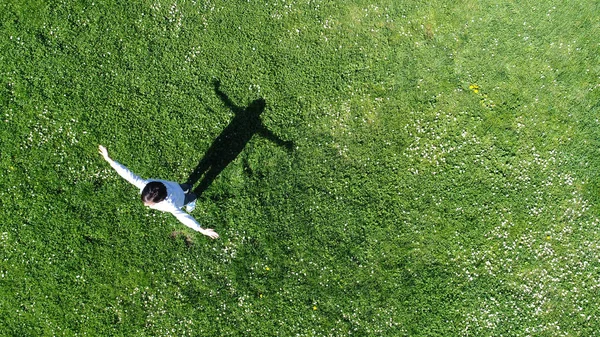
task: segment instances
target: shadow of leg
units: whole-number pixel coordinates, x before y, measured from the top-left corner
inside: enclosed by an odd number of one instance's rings
[[[221,172],[224,168],[220,169],[222,168],[211,167],[206,173],[197,188],[195,188],[193,192],[197,195],[200,196],[212,183]]]
[[[209,149],[192,173],[188,178],[185,184],[191,185],[192,186],[198,182],[203,175],[209,168],[211,165],[210,161],[211,157],[210,153],[211,153],[210,149]]]

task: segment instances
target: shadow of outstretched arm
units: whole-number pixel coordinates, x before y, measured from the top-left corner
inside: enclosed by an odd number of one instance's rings
[[[219,97],[225,106],[231,110],[235,114],[237,114],[242,112],[246,109],[236,106],[233,102],[225,93],[220,90],[220,81],[214,79],[213,84],[215,92]]]
[[[286,148],[287,151],[291,151],[294,149],[294,145],[293,141],[287,141],[282,139],[271,131],[269,130],[265,127],[261,125],[261,129],[258,131],[259,135],[274,143],[279,146]]]

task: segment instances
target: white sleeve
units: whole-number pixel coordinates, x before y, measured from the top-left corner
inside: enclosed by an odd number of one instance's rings
[[[220,236],[212,229],[204,229],[198,224],[194,218],[180,209],[177,209],[171,212],[175,217],[185,225],[190,228],[199,232],[211,238],[211,239],[215,239]]]
[[[147,183],[147,181],[143,179],[136,175],[124,166],[121,164],[113,160],[108,161],[110,164],[120,176],[141,190],[144,188]]]
[[[182,223],[186,226],[196,231],[200,232],[204,232],[204,230],[194,218],[190,215],[182,210],[178,208],[170,212]]]
[[[164,212],[169,212],[175,216],[181,223],[196,231],[201,233],[211,238],[211,239],[215,239],[219,237],[219,235],[213,229],[200,227],[200,224],[190,215],[183,211],[179,208],[172,206],[174,207],[169,209],[152,207],[152,208],[160,210]]]

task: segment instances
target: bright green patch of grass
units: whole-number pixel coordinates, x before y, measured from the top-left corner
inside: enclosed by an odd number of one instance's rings
[[[598,331],[599,237],[600,56],[598,5],[585,1],[531,5],[500,1],[486,2],[311,1],[156,1],[3,2],[0,6],[0,186],[0,335],[115,335],[325,336],[366,335],[403,336],[588,336]],[[293,152],[256,135],[203,194],[193,215],[206,227],[214,228],[222,237],[214,242],[180,225],[172,216],[143,208],[135,189],[116,175],[97,153],[97,144],[106,145],[112,157],[142,176],[184,181],[234,115],[213,90],[215,79],[234,104],[243,108],[260,97],[267,101],[262,123],[279,138],[295,143]]]

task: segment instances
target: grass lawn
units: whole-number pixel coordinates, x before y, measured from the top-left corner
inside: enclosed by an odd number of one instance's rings
[[[600,333],[600,16],[598,1],[516,1],[292,0],[117,0],[28,1],[4,0],[0,8],[0,336],[594,336]],[[227,164],[203,192],[192,215],[205,227],[213,228],[222,236],[214,241],[181,225],[172,215],[144,208],[135,187],[120,178],[98,154],[98,144],[104,144],[112,157],[142,177],[185,182],[212,147]],[[235,117],[263,99],[260,130],[240,127]],[[239,152],[214,140],[235,125],[254,136],[248,141],[231,137]]]

